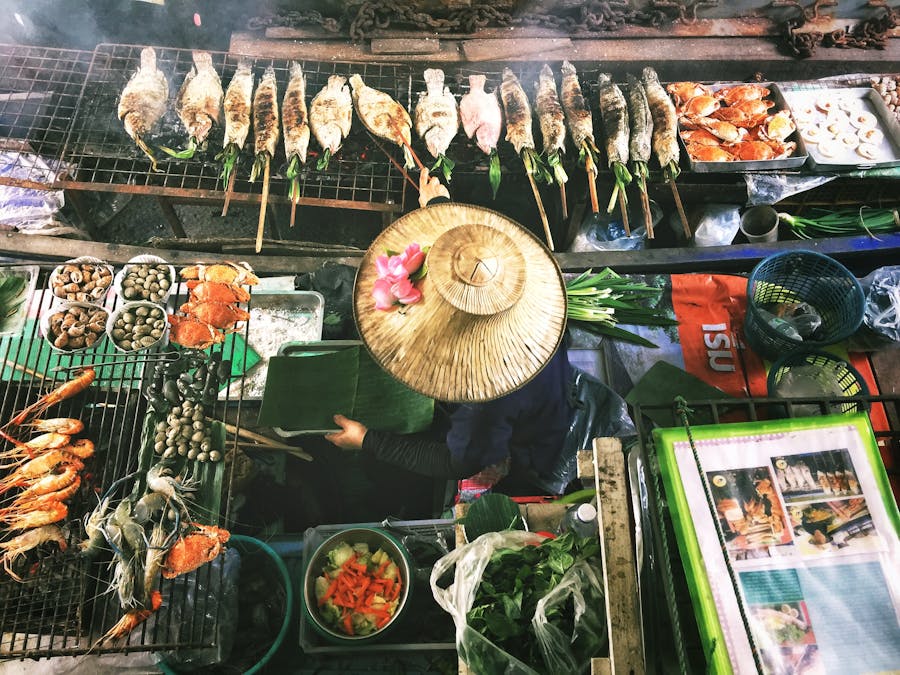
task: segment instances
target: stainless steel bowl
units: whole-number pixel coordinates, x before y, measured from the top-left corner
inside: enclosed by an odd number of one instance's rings
[[[302,593],[302,602],[306,618],[317,632],[330,641],[343,644],[357,644],[379,638],[393,627],[408,604],[411,588],[412,571],[409,554],[399,541],[387,532],[378,528],[358,527],[341,531],[328,538],[314,552],[305,571]],[[323,571],[328,562],[327,554],[342,543],[353,544],[366,543],[373,553],[381,547],[398,567],[403,586],[395,613],[390,621],[383,627],[368,635],[348,635],[330,628],[320,617],[315,592],[315,580]]]

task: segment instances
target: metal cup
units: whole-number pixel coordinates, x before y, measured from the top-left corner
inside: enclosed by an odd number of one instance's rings
[[[763,242],[775,242],[778,238],[778,226],[779,220],[777,212],[772,206],[764,205],[758,205],[750,208],[742,214],[740,224],[740,230],[750,243]]]

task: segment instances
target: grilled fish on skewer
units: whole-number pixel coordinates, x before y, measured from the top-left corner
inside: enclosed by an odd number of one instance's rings
[[[317,169],[322,170],[326,168],[331,156],[338,151],[344,138],[348,136],[351,128],[353,104],[346,78],[338,75],[331,75],[326,85],[312,100],[309,112],[309,124],[312,132],[319,144],[323,147],[324,151],[317,164]]]
[[[540,72],[539,78],[535,85],[535,106],[543,140],[543,150],[547,158],[547,162],[553,172],[554,177],[559,185],[564,184],[568,179],[561,162],[561,156],[565,150],[565,117],[559,101],[555,79],[550,66],[545,63]]]
[[[403,148],[406,169],[415,167],[414,159],[410,150],[412,122],[407,111],[389,95],[366,85],[359,74],[353,74],[350,78],[352,97],[357,114],[367,129],[376,136],[394,142]]]
[[[226,186],[229,182],[230,176],[235,167],[239,154],[243,147],[250,129],[250,120],[254,79],[251,69],[251,63],[249,59],[241,59],[225,93],[224,100],[225,126],[225,132],[222,152],[215,158],[223,162],[221,177]]]
[[[573,141],[579,152],[578,161],[586,169],[592,209],[595,214],[599,212],[596,193],[596,183],[598,156],[599,151],[594,140],[592,114],[589,106],[585,100],[581,88],[574,66],[569,61],[564,61],[561,67],[562,79],[560,92],[562,105],[568,129]]]
[[[615,177],[615,186],[607,210],[609,214],[613,211],[616,199],[621,191],[625,204],[624,193],[625,187],[630,183],[632,178],[627,168],[630,132],[627,105],[624,95],[608,74],[600,74],[598,79],[600,108],[609,168],[613,170]],[[626,218],[623,208],[623,218]]]
[[[185,78],[176,102],[176,109],[189,135],[188,147],[180,153],[164,147],[164,151],[176,158],[185,159],[191,158],[199,147],[203,146],[214,123],[219,123],[222,104],[224,96],[219,76],[212,64],[212,56],[207,52],[193,51],[192,56],[194,64]]]
[[[131,77],[123,90],[118,106],[118,118],[123,121],[125,130],[150,160],[153,171],[157,171],[157,161],[143,139],[165,112],[168,98],[168,83],[164,74],[157,68],[155,50],[150,46],[141,51],[141,63],[137,70]]]
[[[527,96],[515,74],[509,68],[505,68],[500,89],[506,120],[507,135],[506,140],[510,142],[521,157],[529,174],[549,184],[553,179],[547,171],[535,150],[534,140],[532,132],[532,120],[531,109]]]
[[[279,120],[277,86],[274,68],[270,65],[265,71],[255,92],[253,104],[253,122],[255,153],[255,160],[250,180],[254,180],[262,169],[267,161],[274,157],[279,138]]]
[[[648,166],[652,151],[652,117],[643,87],[637,78],[629,73],[628,78],[628,105],[630,125],[629,155],[631,172],[637,181],[640,192],[648,238],[653,238],[653,229],[649,207],[646,180],[649,174]]]
[[[502,113],[496,92],[489,94],[484,90],[486,75],[474,74],[469,76],[470,90],[462,98],[459,105],[459,110],[463,128],[468,138],[475,138],[477,146],[490,157],[489,181],[495,198],[501,179],[501,168],[497,148],[502,126]]]
[[[672,178],[676,177],[679,172],[678,164],[680,156],[677,139],[677,117],[674,104],[660,83],[656,71],[651,67],[645,67],[642,76],[642,81],[653,121],[652,148],[662,168],[672,174]]]
[[[426,91],[420,93],[414,113],[416,133],[423,139],[430,154],[437,160],[431,169],[431,173],[440,168],[446,181],[450,181],[455,162],[446,157],[446,151],[459,129],[459,115],[456,100],[448,87],[444,86],[444,72],[439,69],[426,69],[423,76],[426,84]]]
[[[299,185],[298,178],[301,163],[305,165],[310,134],[305,96],[306,81],[300,63],[292,62],[290,68],[290,78],[286,89],[282,107],[282,117],[285,152],[288,163],[285,177],[290,180],[289,197],[294,205],[299,197]]]

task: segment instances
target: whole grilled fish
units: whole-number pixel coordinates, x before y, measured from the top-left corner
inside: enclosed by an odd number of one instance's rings
[[[565,152],[565,117],[558,98],[555,79],[550,66],[545,63],[540,72],[539,78],[535,85],[535,106],[543,139],[543,151],[548,155],[557,152]]]
[[[445,154],[450,143],[457,133],[459,126],[459,117],[456,100],[448,87],[444,86],[444,72],[439,69],[426,69],[423,75],[426,85],[426,92],[419,92],[419,98],[414,113],[415,128],[418,135],[423,139],[430,154],[436,158]]]
[[[150,46],[141,51],[141,63],[137,70],[131,77],[122,92],[118,106],[118,118],[123,121],[125,130],[151,161],[153,170],[157,171],[157,163],[151,151],[144,141],[143,136],[148,133],[165,112],[168,98],[168,83],[166,77],[157,67],[155,50]]]
[[[255,154],[266,153],[270,158],[274,157],[279,137],[279,119],[277,85],[274,67],[268,66],[264,73],[255,92],[253,104],[253,119]]]
[[[406,168],[413,168],[415,164],[410,150],[412,122],[408,113],[400,104],[389,95],[366,85],[358,73],[350,76],[353,102],[358,116],[366,128],[375,135],[395,143],[403,148]]]
[[[306,82],[300,63],[292,62],[290,68],[290,77],[282,105],[282,120],[284,137],[285,153],[289,161],[294,156],[299,157],[300,162],[305,164],[310,135],[305,97]]]
[[[459,104],[459,110],[463,128],[468,138],[474,137],[479,148],[486,154],[490,155],[496,148],[502,128],[502,113],[496,93],[487,93],[484,88],[486,80],[486,76],[482,74],[474,74],[469,76],[470,89],[462,98]]]
[[[680,155],[677,139],[677,116],[674,104],[660,83],[656,71],[650,66],[643,68],[642,81],[653,121],[652,147],[662,168],[670,167],[673,163],[676,169]]]
[[[228,183],[240,152],[244,145],[250,128],[250,120],[254,79],[251,69],[251,63],[249,59],[241,59],[224,95],[225,131],[223,145],[223,151],[215,158],[223,161],[222,177],[224,182]]]
[[[504,68],[500,90],[505,113],[507,131],[506,138],[513,146],[518,154],[524,149],[535,149],[532,131],[532,121],[531,110],[528,98],[518,79],[511,69]]]
[[[351,127],[353,104],[346,78],[338,75],[331,75],[328,79],[327,84],[316,94],[311,103],[309,113],[309,124],[312,132],[318,142],[324,149],[324,153],[317,168],[322,169],[326,167],[331,155],[339,151],[343,139],[349,135]]]
[[[631,162],[649,162],[652,152],[652,146],[653,122],[651,113],[642,84],[637,78],[629,73],[628,78],[629,87],[628,94],[628,107],[630,115],[630,132],[629,153]]]
[[[599,92],[599,100],[602,123],[609,166],[617,162],[623,164],[627,163],[629,148],[629,124],[626,100],[620,89],[612,80],[610,75],[601,73],[598,78]]]
[[[194,51],[192,55],[194,64],[191,70],[186,76],[178,95],[176,109],[189,135],[189,147],[184,158],[192,156],[195,150],[205,142],[214,123],[219,123],[222,104],[224,96],[220,78],[213,65],[211,53]]]
[[[225,128],[223,145],[226,147],[232,144],[239,150],[243,147],[250,129],[250,119],[254,79],[251,68],[251,61],[243,58],[239,63],[226,91],[224,98]]]
[[[589,106],[583,96],[580,84],[574,67],[569,61],[564,61],[561,68],[562,75],[561,92],[561,101],[570,135],[576,147],[580,149],[586,141],[591,148],[595,147],[593,129],[592,114]]]

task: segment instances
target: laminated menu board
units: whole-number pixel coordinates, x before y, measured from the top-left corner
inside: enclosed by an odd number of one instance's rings
[[[691,427],[692,447],[684,427],[654,431],[655,446],[700,631],[711,672],[792,675],[844,675],[897,672],[900,665],[900,518],[867,416],[861,414]]]

